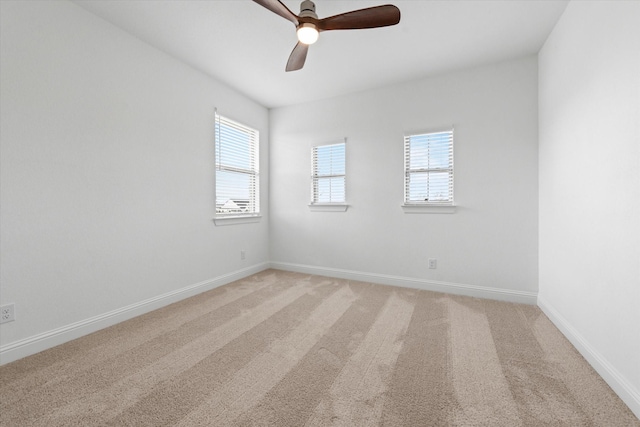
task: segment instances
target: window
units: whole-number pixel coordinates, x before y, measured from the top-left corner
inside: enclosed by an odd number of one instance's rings
[[[312,148],[312,157],[311,204],[345,204],[345,160],[346,142],[333,144],[316,146]]]
[[[404,136],[405,167],[404,202],[406,206],[416,205],[435,206],[453,206],[453,130],[447,131]]]
[[[216,177],[216,217],[258,216],[259,212],[259,160],[258,155],[259,135],[257,131],[215,113],[215,155]]]

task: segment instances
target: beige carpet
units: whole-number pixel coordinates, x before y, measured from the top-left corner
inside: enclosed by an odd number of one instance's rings
[[[0,426],[244,426],[257,425],[294,426],[640,426],[638,420],[537,307],[463,297],[278,271],[271,269],[0,368]]]

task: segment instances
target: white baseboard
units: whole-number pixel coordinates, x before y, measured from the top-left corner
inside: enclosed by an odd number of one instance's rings
[[[590,364],[639,419],[640,417],[640,391],[634,387],[607,361],[605,357],[592,346],[558,311],[543,298],[538,295],[538,305],[545,314]]]
[[[269,263],[265,262],[198,283],[133,304],[96,316],[20,340],[4,345],[0,347],[0,365],[5,364],[56,346],[107,327],[157,309],[192,296],[243,278],[259,272],[269,268]]]
[[[537,301],[537,293],[524,291],[509,290],[472,285],[428,280],[355,271],[306,265],[271,261],[270,266],[271,268],[302,273],[346,279],[388,285],[426,290],[466,296],[535,305]]]

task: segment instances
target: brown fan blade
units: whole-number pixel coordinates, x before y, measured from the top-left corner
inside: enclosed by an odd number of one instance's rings
[[[306,58],[308,50],[308,45],[298,42],[291,53],[286,66],[286,70],[287,72],[301,69],[304,65]]]
[[[318,31],[374,28],[389,26],[398,24],[400,20],[400,11],[396,6],[390,5],[382,5],[353,11],[325,18],[318,21]]]
[[[299,22],[298,21],[298,17],[285,6],[281,1],[275,0],[252,0],[255,2],[290,21],[297,26]]]

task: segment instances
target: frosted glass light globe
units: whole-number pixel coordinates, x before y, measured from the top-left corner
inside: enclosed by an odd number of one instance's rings
[[[304,44],[309,45],[315,43],[318,39],[319,33],[314,25],[310,23],[303,23],[298,27],[297,32],[297,36],[299,41]]]

